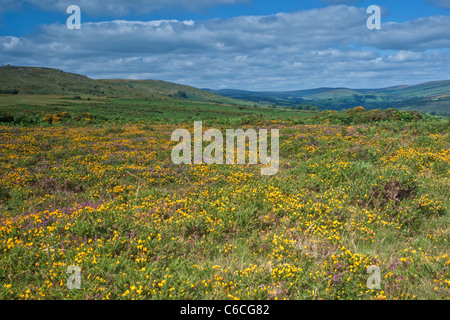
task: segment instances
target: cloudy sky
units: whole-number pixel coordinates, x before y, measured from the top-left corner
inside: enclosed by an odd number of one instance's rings
[[[450,79],[450,0],[346,0],[269,0],[66,0],[0,0],[0,64],[53,67],[97,79],[102,78],[155,79],[186,84],[202,88],[234,88],[250,90],[292,90],[322,87],[378,88],[401,84],[415,84],[428,81]],[[366,9],[371,5],[378,5],[382,10],[381,30],[369,30],[365,22],[370,16]],[[68,16],[66,10],[69,5],[78,5],[81,10],[81,30],[68,29],[66,23]]]

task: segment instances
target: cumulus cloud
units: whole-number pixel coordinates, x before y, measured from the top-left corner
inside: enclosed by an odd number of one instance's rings
[[[130,21],[120,20],[92,23],[83,23],[81,30],[68,30],[65,25],[55,24],[42,26],[34,36],[14,37],[0,37],[0,62],[18,65],[44,65],[99,78],[159,79],[192,85],[200,87],[225,88],[229,87],[254,90],[283,90],[323,86],[381,87],[402,83],[413,83],[447,78],[450,73],[450,37],[448,33],[450,25],[450,17],[437,16],[400,23],[384,23],[381,30],[368,30],[366,26],[367,13],[364,8],[344,6],[333,6],[324,8],[262,16],[242,16],[233,18],[198,21],[161,20],[157,21]]]
[[[450,16],[434,16],[432,17],[422,18],[402,23],[391,22],[383,24],[382,28],[379,32],[369,33],[366,37],[364,42],[369,45],[382,49],[389,49],[400,50],[404,49],[413,50],[422,50],[442,48],[450,48],[450,33],[447,31],[450,30]]]

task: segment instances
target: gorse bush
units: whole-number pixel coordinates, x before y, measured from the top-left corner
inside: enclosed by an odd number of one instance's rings
[[[335,111],[324,111],[313,118],[319,123],[326,123],[342,125],[360,124],[387,121],[392,121],[396,122],[403,121],[419,121],[425,117],[420,112],[414,111],[401,111],[394,109],[389,109],[383,110],[379,109],[367,110],[362,107],[358,107],[345,110],[339,112]]]

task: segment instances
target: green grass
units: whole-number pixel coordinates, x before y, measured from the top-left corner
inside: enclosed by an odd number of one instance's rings
[[[255,119],[288,119],[292,118],[299,119],[315,113],[311,111],[304,111],[288,110],[260,107],[227,105],[205,102],[199,102],[188,100],[177,100],[169,97],[161,98],[113,98],[99,97],[88,100],[88,97],[82,96],[78,100],[72,97],[40,95],[19,95],[0,97],[0,112],[10,115],[14,115],[15,120],[11,124],[37,124],[44,125],[48,123],[48,119],[55,115],[56,119],[63,112],[67,113],[68,117],[59,119],[67,124],[79,125],[83,123],[98,124],[106,122],[118,124],[133,121],[141,121],[149,123],[180,123],[195,119],[205,121],[209,123],[247,123]]]

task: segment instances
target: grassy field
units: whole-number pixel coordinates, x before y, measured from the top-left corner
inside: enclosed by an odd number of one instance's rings
[[[169,100],[116,100],[90,101],[40,97],[38,105],[29,105],[29,97],[14,106],[3,100],[1,111],[8,122],[0,126],[0,251],[0,299],[433,299],[450,299],[449,200],[449,119],[422,118],[416,114],[394,111],[384,115],[383,121],[360,108],[343,113],[311,113],[247,107],[226,106]],[[203,128],[278,128],[280,132],[280,170],[276,176],[260,176],[260,165],[174,165],[169,157],[175,142],[169,141],[173,130],[183,127],[193,132],[193,120],[204,120]],[[69,290],[67,268],[72,265],[81,267],[81,289]],[[373,264],[381,269],[381,289],[369,289],[367,268]],[[66,105],[51,106],[53,100],[66,101]]]

